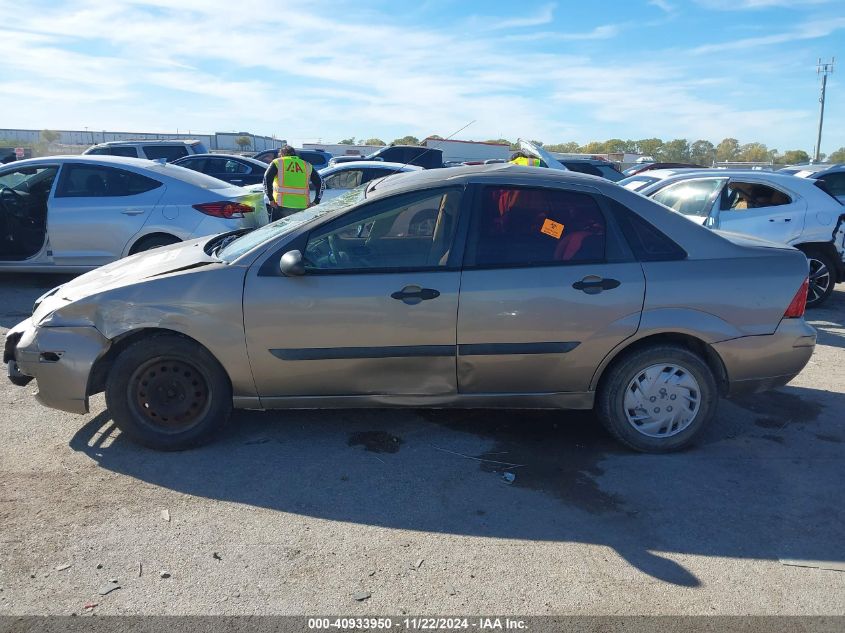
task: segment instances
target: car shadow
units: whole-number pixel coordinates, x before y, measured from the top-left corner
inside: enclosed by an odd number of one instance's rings
[[[276,412],[237,411],[225,431],[211,445],[178,453],[161,453],[141,448],[122,437],[105,411],[95,417],[76,433],[69,444],[108,470],[186,494],[337,521],[424,532],[532,541],[582,542],[610,547],[640,572],[675,586],[697,587],[702,581],[674,557],[707,556],[776,560],[842,561],[845,538],[841,470],[845,437],[837,412],[845,407],[843,394],[798,387],[721,403],[719,415],[694,448],[670,455],[635,454],[622,448],[610,438],[590,412],[336,410]]]

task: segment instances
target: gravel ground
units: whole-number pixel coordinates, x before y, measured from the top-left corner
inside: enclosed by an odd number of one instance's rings
[[[721,404],[718,418],[692,450],[665,456],[631,454],[610,440],[590,414],[543,412],[320,411],[281,413],[239,412],[216,444],[183,453],[163,454],[137,447],[120,436],[98,396],[89,415],[77,416],[42,408],[33,399],[34,384],[20,389],[0,380],[3,440],[0,454],[0,614],[473,614],[845,614],[845,467],[845,286],[825,306],[809,315],[821,339],[810,365],[787,388]],[[34,297],[62,280],[48,275],[0,279],[0,332],[27,316]],[[511,484],[503,476],[507,466],[475,458],[519,464]],[[372,595],[356,602],[357,591]]]

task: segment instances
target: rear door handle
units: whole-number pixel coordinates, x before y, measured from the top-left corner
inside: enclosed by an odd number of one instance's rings
[[[785,222],[791,222],[792,218],[783,218],[781,219]],[[773,218],[771,218],[770,217],[769,222],[776,222],[777,220]]]
[[[139,215],[145,213],[145,209],[133,208],[126,208],[128,209],[124,209],[121,213],[132,216]]]
[[[410,285],[405,287],[400,291],[395,292],[391,294],[391,298],[402,301],[409,305],[414,305],[426,300],[431,300],[440,296],[440,292],[436,290],[428,288],[424,288],[414,285]]]
[[[621,285],[620,281],[613,279],[605,279],[595,275],[590,275],[572,284],[573,289],[584,291],[587,294],[597,294],[605,290],[613,289]]]

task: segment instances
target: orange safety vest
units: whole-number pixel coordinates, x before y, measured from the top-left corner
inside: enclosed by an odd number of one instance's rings
[[[273,184],[273,196],[277,205],[284,208],[303,209],[307,208],[310,202],[309,193],[309,183],[312,167],[309,163],[296,156],[285,156],[272,161],[276,164],[277,172]]]

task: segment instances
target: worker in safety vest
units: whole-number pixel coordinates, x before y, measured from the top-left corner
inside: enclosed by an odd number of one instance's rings
[[[541,163],[539,159],[531,157],[526,153],[522,151],[516,151],[511,155],[509,163],[526,166],[540,167]]]
[[[271,208],[271,221],[277,220],[319,203],[323,193],[323,182],[317,170],[313,169],[311,164],[297,156],[295,149],[290,146],[286,146],[280,150],[278,158],[274,159],[266,171],[264,178],[264,190]],[[313,203],[310,198],[309,183],[313,185],[315,196]]]

